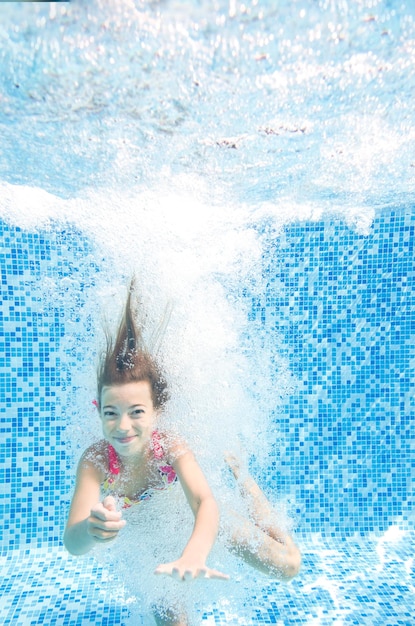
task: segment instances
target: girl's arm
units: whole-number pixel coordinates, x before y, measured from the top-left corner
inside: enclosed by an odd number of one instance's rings
[[[180,558],[173,562],[159,565],[155,571],[156,574],[166,574],[184,580],[202,577],[228,579],[227,575],[206,566],[206,560],[215,541],[218,532],[219,516],[218,506],[205,477],[192,452],[188,451],[174,462],[173,466],[180,480],[182,487],[195,517],[195,521],[192,534]]]
[[[125,521],[121,520],[121,512],[116,511],[115,501],[111,496],[100,502],[100,486],[102,479],[101,473],[91,460],[93,452],[91,448],[84,453],[79,463],[77,472],[76,485],[64,534],[64,545],[69,552],[74,555],[86,554],[97,542],[104,542],[112,540],[117,536],[120,529],[125,526]]]

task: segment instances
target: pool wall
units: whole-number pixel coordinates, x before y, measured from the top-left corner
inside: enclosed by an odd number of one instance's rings
[[[275,414],[282,437],[265,476],[260,477],[266,489],[277,490],[295,516],[300,544],[321,537],[335,540],[351,536],[381,536],[393,526],[404,532],[413,530],[415,422],[414,376],[415,360],[414,244],[415,210],[408,208],[378,212],[368,234],[361,235],[336,218],[288,224],[270,244],[263,257],[266,292],[252,299],[250,321],[265,328],[277,352],[288,359],[295,384]],[[76,391],[72,375],[77,363],[76,330],[99,268],[88,240],[74,229],[51,228],[44,232],[27,232],[2,222],[0,227],[2,283],[0,321],[1,362],[0,375],[1,419],[0,466],[0,539],[3,557],[24,550],[49,552],[60,547],[73,473],[66,432]],[[69,309],[64,298],[67,281],[79,281],[79,298]],[[119,614],[106,624],[121,623]],[[48,297],[48,283],[53,284],[53,297]],[[60,285],[61,301],[56,296],[56,285]],[[22,621],[6,623],[55,623]]]
[[[75,230],[49,230],[45,232],[26,232],[2,223],[0,227],[2,280],[0,321],[1,361],[1,432],[0,475],[2,490],[0,497],[0,514],[3,522],[0,532],[2,552],[27,547],[60,546],[70,489],[73,484],[73,458],[68,455],[71,443],[65,435],[65,429],[73,412],[73,395],[77,393],[72,376],[79,366],[77,359],[77,323],[84,330],[80,317],[88,292],[88,284],[92,284],[97,269],[87,241]],[[65,280],[73,280],[81,276],[76,301],[67,302]]]
[[[414,527],[414,451],[415,447],[414,348],[415,329],[414,238],[415,214],[413,210],[391,211],[378,214],[368,235],[358,235],[340,221],[292,224],[285,229],[283,235],[269,250],[268,285],[261,308],[261,314],[270,333],[282,339],[281,353],[286,355],[298,384],[297,390],[289,397],[282,415],[278,415],[283,435],[280,464],[275,475],[277,490],[291,494],[301,511],[299,520],[302,531],[345,536],[385,531],[390,525],[397,524],[403,528]]]

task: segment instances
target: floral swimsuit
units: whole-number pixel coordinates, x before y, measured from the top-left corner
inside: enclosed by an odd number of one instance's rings
[[[167,465],[159,464],[157,468],[163,482],[163,486],[156,488],[151,488],[138,495],[133,499],[123,496],[119,497],[122,503],[122,508],[128,508],[141,502],[150,499],[154,493],[168,488],[177,482],[178,478],[174,469],[171,465]],[[116,452],[112,445],[108,444],[109,473],[102,485],[104,495],[108,495],[112,494],[116,491],[117,481],[120,469],[119,466],[119,460]],[[152,434],[151,444],[155,460],[163,462],[164,452],[160,442],[160,434],[155,430]]]

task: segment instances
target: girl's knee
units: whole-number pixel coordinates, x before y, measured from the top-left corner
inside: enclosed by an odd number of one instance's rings
[[[285,547],[286,548],[284,558],[281,560],[281,550],[280,545],[276,547],[274,563],[276,573],[281,580],[288,581],[297,576],[301,568],[302,557],[299,549],[291,539]]]

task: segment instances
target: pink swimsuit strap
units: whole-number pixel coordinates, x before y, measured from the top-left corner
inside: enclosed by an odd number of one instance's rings
[[[109,471],[111,475],[118,475],[120,470],[119,465],[118,457],[116,452],[114,448],[111,444],[108,444],[109,467]]]
[[[118,456],[114,447],[110,444],[108,444],[108,448],[109,470],[110,474],[114,476],[119,474],[120,470]],[[161,437],[157,430],[152,433],[151,444],[155,460],[162,460],[164,456],[164,451],[161,444]],[[176,475],[172,466],[168,465],[159,468],[163,474],[167,474],[169,477],[168,483],[172,483]]]

